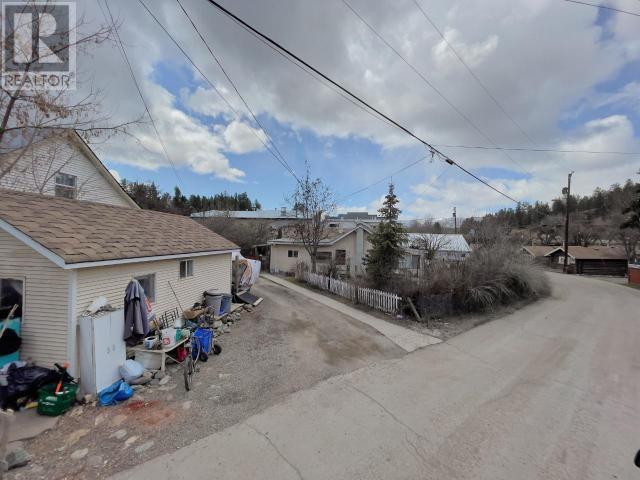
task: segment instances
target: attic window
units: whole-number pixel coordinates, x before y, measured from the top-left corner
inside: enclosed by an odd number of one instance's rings
[[[55,179],[55,196],[64,198],[75,199],[77,195],[77,176],[64,173],[61,172],[56,174]]]

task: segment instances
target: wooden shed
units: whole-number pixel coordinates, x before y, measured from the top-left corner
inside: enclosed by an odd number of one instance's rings
[[[575,273],[589,275],[597,275],[626,276],[628,267],[628,260],[624,248],[617,246],[592,246],[588,247],[576,246],[569,246],[568,251],[568,263],[575,266]],[[564,263],[564,251],[563,247],[559,247],[547,253],[545,256],[557,259],[558,264]]]

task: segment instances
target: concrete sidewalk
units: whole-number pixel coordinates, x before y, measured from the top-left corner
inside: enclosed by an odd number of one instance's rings
[[[320,294],[281,278],[269,274],[261,273],[260,277],[271,281],[294,291],[328,307],[338,311],[370,326],[407,352],[411,352],[419,348],[440,343],[440,339],[405,328],[383,320]]]

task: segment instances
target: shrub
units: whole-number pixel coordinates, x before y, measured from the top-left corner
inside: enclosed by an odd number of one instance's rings
[[[447,311],[456,312],[471,312],[484,311],[500,305],[506,305],[517,301],[544,297],[550,293],[548,280],[544,272],[522,255],[517,247],[504,242],[500,242],[489,246],[483,246],[474,251],[464,262],[452,263],[433,261],[428,264],[418,280],[407,279],[397,290],[403,295],[411,297],[428,316],[439,315]],[[441,305],[443,299],[449,299],[449,307]],[[437,306],[437,312],[432,311],[431,306]]]

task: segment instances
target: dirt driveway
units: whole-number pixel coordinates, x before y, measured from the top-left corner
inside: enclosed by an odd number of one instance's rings
[[[56,429],[24,444],[24,448],[32,455],[31,465],[9,472],[9,479],[25,479],[102,478],[160,455],[188,446],[195,441],[239,422],[283,400],[295,391],[307,389],[324,379],[360,368],[383,359],[401,357],[405,352],[368,326],[269,281],[261,280],[252,292],[266,298],[253,312],[243,312],[242,319],[231,327],[231,332],[219,338],[223,353],[204,364],[196,378],[194,391],[185,392],[180,371],[175,367],[168,369],[170,380],[167,384],[138,390],[134,398],[116,407],[78,407],[61,418]]]

